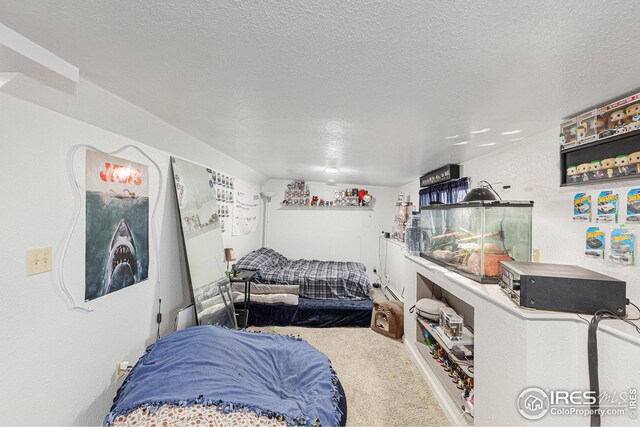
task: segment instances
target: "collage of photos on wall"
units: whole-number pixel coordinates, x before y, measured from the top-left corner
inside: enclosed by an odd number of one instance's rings
[[[233,213],[233,206],[235,202],[234,197],[235,179],[219,171],[212,171],[209,184],[218,203],[218,215],[220,219],[220,224],[221,232],[224,232],[231,227],[231,220]]]

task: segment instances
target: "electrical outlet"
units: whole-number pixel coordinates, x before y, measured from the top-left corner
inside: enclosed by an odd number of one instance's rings
[[[540,262],[540,249],[534,248],[532,251],[532,262]]]
[[[28,276],[42,273],[47,272],[52,270],[52,247],[43,247],[45,248],[32,249],[27,251],[27,274]]]

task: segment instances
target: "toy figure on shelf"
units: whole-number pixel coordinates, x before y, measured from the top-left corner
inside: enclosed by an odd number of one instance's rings
[[[452,363],[451,366],[452,370],[451,368],[449,372],[448,370],[448,376],[452,378],[456,375],[458,369],[458,365],[454,363]]]
[[[611,178],[613,177],[613,169],[615,165],[615,159],[613,158],[608,158],[601,161],[601,169],[606,171],[608,177]]]
[[[623,110],[619,110],[612,112],[609,119],[611,123],[613,128],[615,128],[615,132],[616,134],[624,132],[624,122],[627,116]]]
[[[590,164],[590,169],[594,178],[599,179],[603,178],[604,177],[604,173],[601,169],[601,162],[599,161],[592,161]]]
[[[578,181],[578,177],[577,168],[576,166],[569,166],[567,169],[567,182],[574,183]]]
[[[448,359],[444,361],[443,367],[446,373],[451,371],[451,365]]]
[[[625,111],[627,118],[631,118],[631,122],[627,126],[627,131],[631,131],[640,129],[640,103],[636,103],[629,106]]]
[[[577,166],[577,172],[581,177],[583,182],[588,181],[589,179],[589,175],[588,173],[590,169],[590,164],[588,163],[584,163]]]
[[[632,173],[636,173],[640,174],[640,152],[633,152],[635,153],[631,153],[628,157],[628,164],[630,165]]]
[[[587,134],[587,127],[584,123],[582,124],[576,128],[577,138],[578,141],[580,141],[586,138]]]
[[[629,171],[629,167],[628,166],[629,162],[628,157],[627,155],[620,155],[615,158],[615,165],[618,169],[619,175],[623,175],[624,176],[628,175]]]
[[[439,358],[439,354],[438,353],[440,349],[440,347],[438,343],[436,343],[435,345],[434,343],[433,349],[431,353],[433,357],[433,359],[437,359]]]

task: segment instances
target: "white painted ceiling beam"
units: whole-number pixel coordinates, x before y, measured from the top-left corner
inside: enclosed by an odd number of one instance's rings
[[[0,56],[2,60],[0,63],[1,80],[5,82],[14,77],[16,72],[24,72],[28,74],[31,67],[27,63],[26,59],[58,75],[75,83],[79,83],[79,69],[71,64],[6,26],[0,23],[0,46],[4,51]],[[7,49],[20,55],[20,57],[9,53]],[[7,73],[14,74],[14,76],[7,75]]]

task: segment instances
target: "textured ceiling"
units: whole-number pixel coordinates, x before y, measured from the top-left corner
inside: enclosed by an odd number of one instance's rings
[[[336,181],[383,185],[401,185],[429,170],[449,162],[461,162],[510,144],[529,143],[508,139],[531,136],[557,126],[559,119],[640,87],[640,55],[635,54],[640,13],[640,2],[620,1],[354,1],[193,1],[0,0],[0,21],[81,69],[81,76],[138,105],[270,177],[327,181],[326,166],[340,169]],[[488,133],[470,135],[470,131],[491,127]],[[522,133],[506,136],[499,133],[521,128]],[[470,140],[469,145],[451,146],[460,140]],[[457,134],[459,139],[444,139]]]

